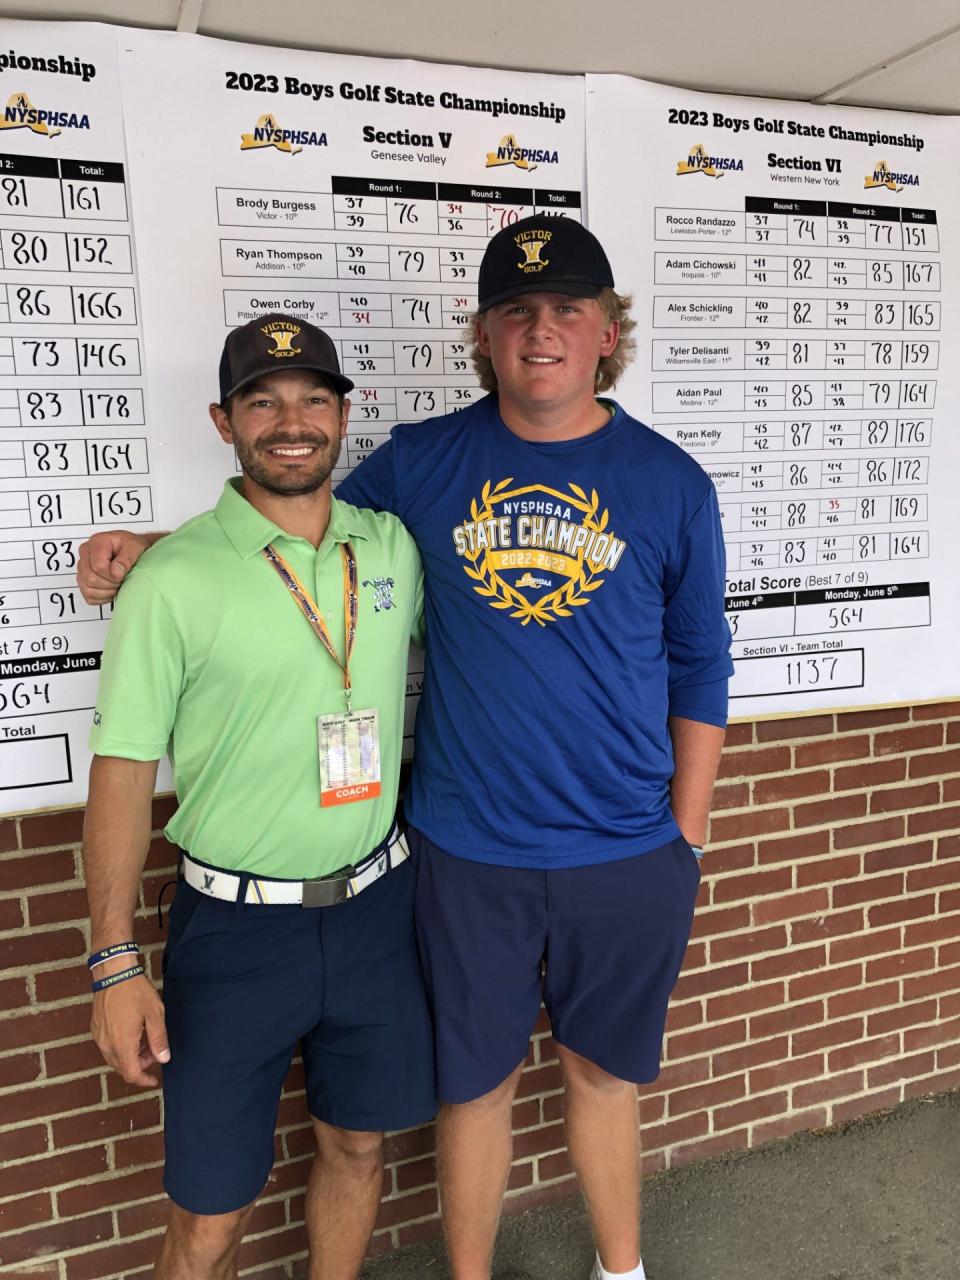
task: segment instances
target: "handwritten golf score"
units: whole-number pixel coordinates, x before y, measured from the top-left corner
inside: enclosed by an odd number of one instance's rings
[[[736,662],[731,711],[740,715],[956,696],[957,554],[960,520],[955,487],[960,448],[954,422],[957,402],[957,182],[954,174],[955,124],[924,116],[688,93],[618,77],[587,77],[587,140],[590,225],[604,241],[623,287],[634,293],[639,358],[622,385],[622,399],[635,413],[696,457],[714,480],[720,500],[728,560],[727,605]]]
[[[144,369],[115,39],[108,28],[59,24],[0,23],[4,64],[0,76],[0,810],[7,811],[78,801],[84,793],[88,762],[86,748],[108,610],[85,605],[74,583],[78,544],[97,527],[153,522],[155,501],[150,468],[153,446],[145,410]]]

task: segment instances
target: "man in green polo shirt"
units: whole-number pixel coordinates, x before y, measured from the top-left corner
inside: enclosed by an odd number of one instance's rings
[[[347,425],[350,389],[327,334],[289,316],[262,316],[228,335],[220,368],[220,401],[209,409],[220,438],[234,446],[243,475],[227,483],[215,509],[188,522],[138,564],[118,602],[107,640],[91,743],[94,752],[83,849],[92,923],[93,1034],[106,1059],[130,1084],[154,1085],[153,1064],[164,1063],[166,1187],[174,1205],[155,1274],[162,1280],[229,1275],[254,1202],[269,1174],[279,1093],[294,1050],[302,1044],[308,1103],[319,1149],[307,1190],[306,1217],[316,1272],[326,1280],[352,1280],[359,1270],[380,1201],[383,1131],[421,1124],[434,1110],[431,1032],[412,928],[413,870],[393,822],[400,762],[408,646],[421,627],[422,572],[414,543],[395,516],[357,509],[332,497],[330,479]],[[184,851],[164,959],[164,1003],[144,973],[130,938],[148,842],[156,767],[170,746],[179,805],[165,832]]]

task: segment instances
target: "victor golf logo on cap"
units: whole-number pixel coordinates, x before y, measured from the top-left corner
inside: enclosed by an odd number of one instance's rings
[[[543,251],[549,243],[553,235],[552,231],[536,229],[522,232],[514,237],[514,241],[525,256],[515,265],[526,274],[539,272],[549,265],[551,260],[542,256]]]
[[[289,321],[275,321],[263,326],[260,331],[275,343],[274,347],[266,353],[277,358],[291,357],[301,354],[302,348],[293,346],[293,341],[301,332],[301,327]]]

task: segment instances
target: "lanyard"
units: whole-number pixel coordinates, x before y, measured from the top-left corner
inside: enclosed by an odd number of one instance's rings
[[[343,570],[344,616],[345,641],[344,646],[345,662],[341,663],[324,622],[314,601],[293,570],[270,543],[262,551],[289,590],[295,602],[330,656],[343,674],[347,713],[352,715],[352,689],[349,664],[356,637],[358,612],[357,573],[356,559],[349,543],[341,543],[340,548]]]

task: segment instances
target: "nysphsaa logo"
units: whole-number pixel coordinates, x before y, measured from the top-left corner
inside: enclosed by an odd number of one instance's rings
[[[328,146],[326,132],[318,132],[311,130],[282,128],[273,113],[267,113],[259,117],[251,133],[241,133],[241,151],[266,148],[273,148],[285,154],[296,155],[306,146]]]
[[[865,175],[864,184],[865,189],[884,188],[897,193],[906,186],[919,186],[919,176],[908,172],[892,171],[885,160],[879,160],[875,166],[872,173]]]
[[[700,143],[691,149],[687,158],[677,162],[676,176],[698,173],[711,178],[721,178],[726,171],[743,171],[743,159],[735,157],[710,155]]]
[[[521,147],[515,135],[509,134],[502,137],[495,151],[487,151],[485,168],[509,165],[528,172],[533,170],[541,164],[558,164],[558,151],[544,148],[529,148]]]
[[[90,129],[89,115],[64,110],[35,107],[26,93],[14,93],[9,97],[0,120],[0,129],[18,129],[25,128],[33,133],[51,139],[56,137],[65,129]]]

